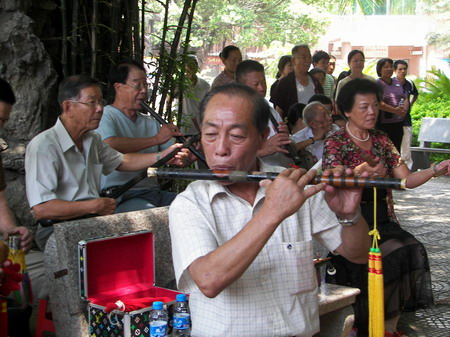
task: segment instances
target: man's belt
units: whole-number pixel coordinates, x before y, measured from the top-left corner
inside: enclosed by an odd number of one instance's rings
[[[41,227],[48,227],[52,226],[57,223],[69,221],[79,220],[94,217],[98,215],[94,215],[88,214],[90,215],[86,215],[70,219],[61,220],[43,219],[37,220],[37,224],[41,225]]]

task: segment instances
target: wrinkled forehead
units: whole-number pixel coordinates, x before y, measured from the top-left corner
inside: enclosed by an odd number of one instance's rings
[[[232,124],[245,124],[249,123],[252,124],[253,112],[253,103],[251,99],[244,94],[234,93],[220,93],[213,96],[206,105],[202,122],[206,123],[223,124],[224,122]]]

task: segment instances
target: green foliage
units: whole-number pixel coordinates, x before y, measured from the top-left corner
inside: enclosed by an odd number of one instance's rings
[[[426,78],[418,81],[419,85],[423,85],[425,91],[429,93],[425,98],[429,100],[434,100],[438,98],[443,98],[450,102],[450,80],[444,73],[444,72],[433,67],[432,69],[427,72],[428,74]]]
[[[448,20],[450,12],[450,1],[446,0],[425,0],[425,6],[423,6],[424,13],[432,16],[436,21],[436,31],[430,33],[426,36],[428,44],[429,44],[434,46],[446,53],[447,57],[450,57],[450,21]]]
[[[419,146],[418,137],[422,118],[426,117],[437,118],[450,118],[450,79],[441,71],[434,68],[428,72],[428,75],[426,79],[418,79],[416,82],[416,87],[423,86],[422,92],[412,108],[411,112],[411,116],[413,128],[413,133],[412,146]],[[449,159],[450,155],[430,153],[430,159],[435,162],[441,161],[445,159]],[[442,148],[450,148],[450,144],[435,143],[431,146]]]
[[[241,48],[269,46],[273,41],[279,41],[283,44],[290,43],[294,44],[303,43],[314,45],[325,31],[327,24],[324,14],[329,3],[325,1],[277,0],[262,0],[258,1],[248,0],[232,0],[226,1],[211,0],[207,1],[199,1],[196,7],[192,29],[192,33],[190,45],[193,48],[202,48],[209,49],[209,46],[227,41],[237,45]],[[162,21],[163,10],[154,2],[149,14],[155,22],[155,32],[159,31],[159,25]],[[182,0],[170,2],[169,13],[171,23],[179,14],[179,9],[182,5]]]

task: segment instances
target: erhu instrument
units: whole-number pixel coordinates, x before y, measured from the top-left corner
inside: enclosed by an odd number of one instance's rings
[[[141,106],[154,118],[162,125],[165,125],[170,124],[162,118],[159,114],[146,103],[142,101],[143,102],[140,102]],[[206,162],[205,158],[201,152],[192,145],[189,145],[188,149],[201,161],[205,164],[207,165]],[[177,141],[178,141],[184,144],[187,142],[186,138],[182,136],[176,136]]]

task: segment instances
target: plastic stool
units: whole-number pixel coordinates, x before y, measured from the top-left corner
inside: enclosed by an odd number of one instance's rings
[[[47,313],[47,309],[48,301],[43,299],[39,299],[38,317],[36,331],[36,337],[42,337],[43,331],[51,332],[55,332],[52,316],[51,312]]]

